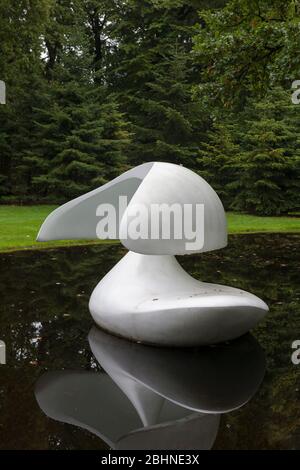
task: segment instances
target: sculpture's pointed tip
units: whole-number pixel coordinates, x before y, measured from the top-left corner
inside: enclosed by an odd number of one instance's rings
[[[36,237],[36,242],[43,242],[51,240],[51,238],[47,238],[47,236],[45,236],[45,230],[44,232],[43,227],[44,225],[45,221],[40,228],[38,233]]]
[[[265,311],[264,316],[268,311],[269,313],[269,308],[268,306],[263,300],[256,296],[258,303],[259,301],[259,306],[264,313]]]

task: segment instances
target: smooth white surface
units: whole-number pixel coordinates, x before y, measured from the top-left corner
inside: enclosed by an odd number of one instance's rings
[[[138,188],[131,200],[127,210],[124,214],[120,226],[120,239],[123,244],[128,250],[144,254],[161,255],[173,254],[174,255],[185,254],[191,252],[202,252],[209,251],[221,248],[227,245],[227,224],[223,206],[219,198],[213,189],[205,180],[195,173],[182,166],[167,163],[155,162]],[[175,239],[174,231],[174,227],[171,226],[171,236],[169,240],[164,240],[160,237],[158,240],[150,239],[150,240],[123,238],[128,235],[127,230],[128,221],[126,216],[132,205],[141,205],[148,208],[147,219],[150,220],[151,204],[166,204],[170,207],[174,204],[180,204],[181,208],[185,204],[189,204],[193,210],[192,214],[195,215],[196,204],[204,204],[204,244],[202,248],[194,250],[187,248],[187,244],[191,241],[184,236],[179,240]]]
[[[228,340],[240,336],[256,325],[269,309],[265,303],[252,294],[234,288],[199,282],[190,277],[180,266],[173,255],[209,251],[224,247],[227,243],[227,230],[225,214],[221,201],[208,183],[195,173],[181,166],[168,163],[155,162],[141,165],[127,172],[105,185],[65,204],[50,214],[42,225],[37,240],[42,241],[55,239],[88,238],[95,239],[98,223],[97,208],[102,204],[110,204],[115,208],[117,217],[116,229],[123,245],[131,250],[104,278],[93,291],[89,306],[92,315],[99,326],[118,335],[137,341],[159,345],[174,346],[190,346],[210,344]],[[174,225],[171,224],[170,239],[165,240],[160,232],[159,239],[151,238],[151,232],[148,239],[132,239],[132,234],[128,229],[131,221],[130,208],[139,206],[147,209],[143,214],[145,222],[149,222],[152,204],[171,206],[177,203],[181,208],[188,204],[194,209],[198,203],[204,205],[204,217],[203,224],[204,242],[202,248],[187,248],[191,242],[184,232],[181,239],[176,239]],[[129,206],[119,210],[119,196],[127,196]]]
[[[97,207],[101,204],[112,204],[115,208],[119,217],[119,195],[127,196],[129,202],[144,178],[154,164],[152,163],[146,163],[126,172],[108,183],[94,190],[68,202],[54,210],[45,220],[40,229],[37,237],[37,241],[43,241],[69,239],[97,239],[96,228],[100,218],[96,216]],[[117,222],[117,230],[119,230],[119,225]]]
[[[223,206],[217,194],[205,180],[195,173],[182,166],[165,163],[156,162],[141,183],[131,200],[127,210],[124,214],[120,227],[120,239],[123,244],[128,250],[151,255],[166,255],[171,254],[175,255],[184,254],[191,252],[197,253],[214,250],[223,247],[227,245],[227,224]],[[130,238],[123,238],[128,235],[127,230],[128,221],[126,216],[132,205],[141,205],[147,208],[147,220],[150,220],[151,208],[151,204],[166,204],[170,207],[174,204],[180,204],[181,208],[186,204],[190,205],[193,211],[193,226],[195,223],[195,216],[196,204],[204,204],[204,244],[202,248],[193,250],[186,247],[192,241],[184,236],[179,240],[175,239],[174,229],[171,225],[171,236],[169,240],[163,240],[161,236],[158,240],[151,239],[147,240],[140,239],[134,240]]]
[[[150,256],[129,252],[100,282],[93,291],[89,304],[90,311],[96,323],[104,329],[118,335],[137,341],[153,344],[171,346],[193,346],[217,343],[238,337],[250,330],[268,312],[268,307],[261,299],[247,292],[231,287],[199,282],[186,273],[173,256]]]
[[[182,254],[208,251],[224,247],[227,243],[227,227],[225,213],[221,201],[213,189],[205,180],[195,173],[181,166],[168,163],[154,162],[141,165],[123,174],[109,183],[97,189],[72,200],[53,211],[46,219],[42,225],[37,237],[37,241],[43,241],[65,239],[97,239],[96,228],[100,219],[96,214],[98,205],[110,203],[115,209],[117,214],[117,232],[123,245],[132,251],[147,254]],[[170,239],[164,240],[160,232],[158,239],[151,238],[152,234],[149,226],[148,239],[132,239],[128,227],[133,218],[127,216],[133,206],[144,205],[146,221],[150,224],[151,204],[165,204],[169,206],[176,204],[183,208],[185,204],[189,204],[192,209],[193,221],[193,228],[195,224],[196,204],[204,204],[204,246],[200,249],[186,247],[192,240],[185,238],[184,229],[182,239],[175,239],[174,227],[171,222]],[[126,196],[128,200],[128,206],[125,212],[119,213],[119,196]],[[119,225],[119,215],[121,222]]]

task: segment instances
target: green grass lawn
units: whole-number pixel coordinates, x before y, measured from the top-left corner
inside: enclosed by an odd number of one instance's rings
[[[229,212],[227,213],[228,227],[229,233],[233,234],[242,233],[269,232],[300,232],[300,217],[293,216],[289,217],[263,217],[244,214]]]
[[[45,218],[56,206],[44,205],[38,206],[0,206],[0,251],[11,251],[19,249],[33,249],[57,246],[65,246],[92,243],[105,243],[100,241],[73,240],[69,241],[36,243],[35,239],[40,226]],[[300,232],[300,217],[261,217],[236,213],[227,213],[229,234],[260,232]]]

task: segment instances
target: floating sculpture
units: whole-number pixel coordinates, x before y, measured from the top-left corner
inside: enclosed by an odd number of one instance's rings
[[[256,296],[239,289],[197,281],[187,274],[176,260],[174,256],[211,251],[225,247],[227,243],[227,230],[225,214],[221,201],[210,185],[198,175],[184,167],[167,163],[156,162],[140,165],[101,187],[63,205],[49,215],[40,229],[37,240],[42,241],[64,239],[94,239],[98,238],[119,239],[130,252],[98,283],[91,296],[89,306],[92,316],[100,327],[115,334],[135,341],[158,345],[175,346],[193,346],[217,343],[238,337],[250,330],[268,311],[267,305]]]
[[[260,345],[250,334],[231,343],[211,348],[202,348],[198,350],[158,348],[131,343],[94,328],[89,333],[90,347],[95,357],[106,373],[75,371],[46,372],[38,381],[35,388],[36,397],[39,405],[46,415],[56,420],[69,423],[88,430],[106,442],[109,447],[116,449],[209,449],[213,446],[219,427],[220,415],[239,408],[248,402],[256,392],[262,382],[265,372],[265,357]]]

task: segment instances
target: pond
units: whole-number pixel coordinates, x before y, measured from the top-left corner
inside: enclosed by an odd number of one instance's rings
[[[224,345],[190,350],[152,347],[135,344],[106,334],[95,328],[88,310],[88,302],[92,289],[126,252],[120,245],[100,245],[0,254],[0,287],[1,295],[0,318],[0,339],[6,343],[6,365],[0,365],[0,449],[101,449],[151,446],[226,449],[300,449],[300,365],[294,365],[291,360],[293,341],[300,340],[300,294],[299,271],[300,236],[295,234],[231,235],[227,249],[200,255],[180,257],[179,261],[192,276],[204,281],[225,284],[252,292],[268,303],[270,312],[251,334]]]

